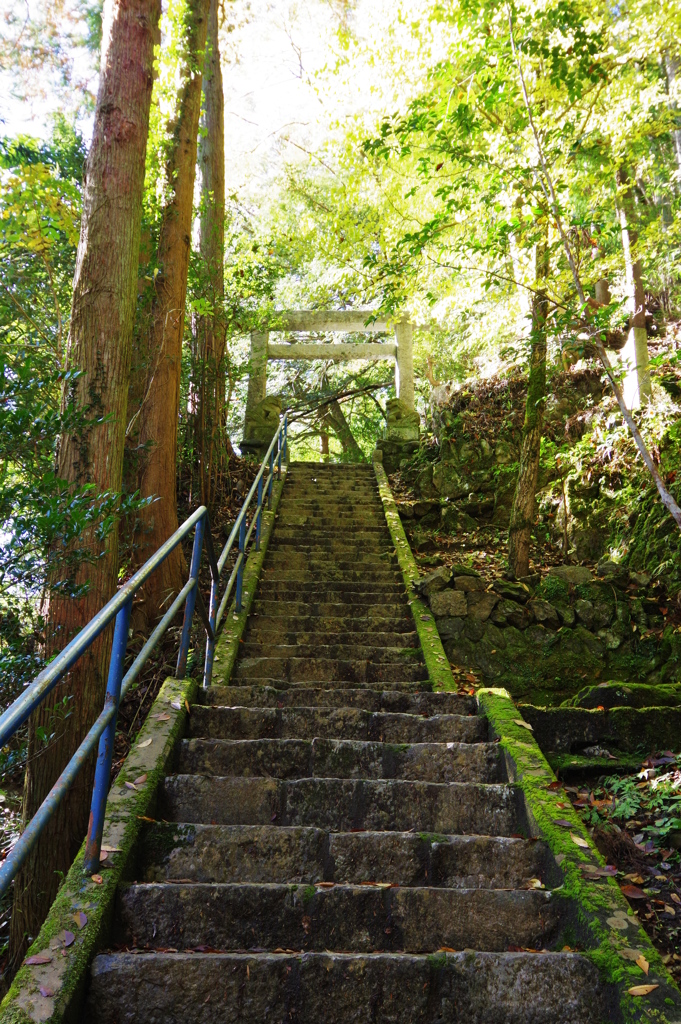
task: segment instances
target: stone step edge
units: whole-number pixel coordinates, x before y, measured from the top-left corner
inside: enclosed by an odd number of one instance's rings
[[[556,778],[533,736],[532,727],[523,720],[508,691],[501,688],[481,688],[477,693],[478,709],[487,717],[491,738],[498,740],[505,757],[509,782],[517,787],[525,806],[528,834],[546,842],[563,875],[565,894],[572,906],[571,918],[577,943],[599,966],[603,980],[615,987],[619,1013],[615,1019],[631,1022],[648,1021],[650,1009],[659,1011],[661,1020],[673,1024],[681,1020],[681,994],[666,969],[659,954],[631,909],[614,878],[589,877],[588,868],[601,868],[605,863],[573,806],[565,807],[560,788],[550,789]],[[637,965],[618,954],[634,945],[650,964],[648,976],[644,978]],[[629,989],[645,983],[658,987],[643,999],[630,995]],[[569,822],[569,826],[557,825],[556,820]]]

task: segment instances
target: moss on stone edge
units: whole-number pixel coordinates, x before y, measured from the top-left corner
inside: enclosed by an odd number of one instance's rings
[[[410,547],[393,497],[385,470],[380,462],[374,461],[374,468],[388,528],[390,532],[407,590],[409,602],[423,652],[428,674],[434,690],[439,691],[457,689],[432,613],[428,607],[418,596],[414,588],[419,578],[418,570]]]
[[[80,1019],[90,963],[96,954],[108,941],[118,884],[134,868],[135,848],[145,818],[153,812],[158,785],[165,775],[177,741],[184,733],[187,712],[185,703],[194,700],[198,681],[169,678],[164,683],[108,797],[102,846],[116,851],[110,853],[101,872],[102,883],[98,884],[83,874],[84,844],[78,854],[27,957],[40,954],[52,957],[50,964],[21,967],[0,1007],[0,1024],[33,1024],[38,1021],[53,1024],[76,1024]],[[75,942],[64,950],[56,937],[65,930],[75,933]],[[74,916],[78,911],[87,915],[87,924],[80,930]],[[124,786],[145,775],[146,780],[135,789]],[[159,721],[155,716],[162,712],[169,715],[168,721]],[[54,995],[40,995],[40,986]]]
[[[234,599],[225,615],[223,630],[216,645],[213,672],[212,685],[228,685],[238,656],[239,646],[254,599],[258,581],[275,521],[276,513],[286,478],[287,466],[282,466],[282,480],[273,484],[272,505],[271,511],[263,511],[260,551],[256,552],[253,546],[246,562],[243,578],[243,592],[242,611],[237,615]]]
[[[681,1019],[681,995],[662,964],[661,958],[637,920],[613,878],[605,878],[596,882],[587,880],[579,867],[587,863],[602,866],[603,860],[591,841],[584,825],[572,807],[559,807],[557,803],[565,803],[560,790],[551,791],[547,788],[555,777],[529,729],[523,725],[521,716],[506,689],[485,688],[477,692],[479,711],[487,717],[491,729],[503,749],[510,778],[522,791],[533,835],[544,838],[561,868],[564,880],[562,886],[554,890],[554,898],[565,900],[565,918],[584,950],[583,954],[595,964],[604,982],[615,986],[619,997],[620,1020],[625,1023],[656,1020],[659,1024],[677,1024]],[[648,978],[634,963],[620,956],[620,950],[633,947],[643,953],[650,966]],[[660,986],[647,997],[630,997],[627,992],[630,987],[647,983]],[[573,833],[588,844],[585,849],[572,840]],[[570,822],[569,828],[554,823],[559,819]],[[669,1006],[673,1007],[673,1016],[669,1017]]]

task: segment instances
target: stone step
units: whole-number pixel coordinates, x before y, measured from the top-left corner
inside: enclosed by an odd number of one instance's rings
[[[398,681],[419,681],[429,679],[425,664],[412,664],[410,659],[403,657],[393,662],[377,663],[367,659],[279,658],[278,657],[242,658],[237,663],[234,674],[234,679],[282,679],[295,683],[309,681],[333,681],[363,683],[378,683]]]
[[[326,950],[432,952],[443,946],[500,952],[512,945],[539,949],[552,943],[562,922],[563,901],[542,890],[447,889],[431,887],[379,887],[336,884],[330,887],[300,886],[271,883],[215,883],[169,884],[149,883],[124,886],[118,897],[118,942],[149,948],[191,949],[203,945],[224,951],[269,950],[284,948],[322,952]]]
[[[397,558],[391,554],[364,554],[357,552],[352,557],[331,559],[327,556],[310,556],[303,552],[292,551],[286,548],[272,550],[268,555],[267,563],[261,575],[261,579],[270,577],[283,570],[288,571],[296,570],[325,571],[331,566],[336,570],[342,571],[363,569],[385,571],[389,570],[394,571],[399,569]]]
[[[413,648],[419,648],[418,636],[417,632],[323,632],[287,631],[280,622],[262,619],[259,625],[254,625],[247,629],[244,644],[253,643],[268,643],[272,644],[333,646],[350,642],[363,646]]]
[[[426,717],[420,715],[366,711],[361,709],[348,707],[335,709],[310,707],[284,708],[204,707],[194,704],[189,721],[189,738],[244,739],[260,739],[264,738],[293,739],[331,738],[378,741],[388,743],[458,742],[475,743],[487,740],[487,724],[481,716],[441,715]]]
[[[450,1024],[595,1024],[614,1019],[614,999],[601,983],[596,967],[585,957],[575,953],[439,953],[435,956],[401,954],[265,953],[234,954],[198,953],[101,954],[94,959],[84,1024],[256,1024],[269,1021],[302,1024]]]
[[[297,695],[291,698],[293,706],[303,706],[310,703],[305,695],[311,690],[322,689],[326,690],[335,689],[340,692],[358,690],[365,690],[388,689],[409,694],[432,693],[432,685],[429,680],[415,681],[391,680],[383,686],[380,682],[362,682],[355,680],[331,680],[327,679],[321,680],[316,679],[292,681],[280,678],[258,678],[254,680],[234,678],[235,685],[249,684],[264,687],[269,687],[279,690],[287,690]],[[341,700],[337,706],[344,706],[345,702]]]
[[[437,783],[466,782],[498,783],[504,780],[499,746],[494,743],[441,743],[391,744],[378,741],[315,738],[310,740],[276,738],[237,740],[193,738],[181,740],[178,764],[178,773],[218,776],[262,777],[284,779],[322,778],[333,779],[399,779]]]
[[[308,558],[353,560],[366,556],[375,557],[385,557],[394,555],[394,547],[383,538],[365,537],[356,543],[351,535],[346,541],[339,540],[336,534],[329,532],[327,535],[313,539],[307,539],[296,537],[279,537],[276,546],[271,552],[286,556],[292,554]]]
[[[311,826],[332,831],[407,831],[506,836],[518,834],[520,817],[520,794],[512,784],[457,783],[443,784],[398,780],[365,780],[321,779],[281,780],[262,778],[212,777],[192,775],[174,775],[163,780],[159,818],[189,823],[235,825],[261,825],[266,824]]]
[[[253,612],[249,618],[249,630],[258,630],[313,633],[320,635],[327,633],[341,634],[374,633],[396,632],[403,634],[412,634],[415,629],[414,619],[408,608],[404,607],[399,615],[385,616],[373,615],[373,611],[363,608],[360,615],[349,616],[347,607],[341,606],[346,614],[334,615],[278,615],[270,616]]]
[[[184,881],[201,882],[265,882],[311,884],[317,882],[370,883],[457,888],[517,889],[527,885],[530,879],[538,879],[548,885],[556,870],[545,842],[504,837],[435,835],[397,832],[330,832],[310,827],[188,825],[172,823],[157,823],[146,828],[138,859],[139,878],[146,882]]]
[[[299,644],[275,644],[270,641],[266,642],[254,640],[249,637],[240,647],[240,656],[245,659],[268,657],[286,659],[312,659],[317,658],[327,660],[358,660],[365,659],[375,664],[423,664],[423,656],[420,647],[395,647],[388,646],[382,647],[377,644],[366,645],[346,642],[352,638],[344,637],[345,642],[327,645],[321,642],[307,645]]]
[[[476,698],[465,694],[438,692],[428,692],[425,687],[419,692],[396,691],[392,689],[349,688],[345,689],[322,687],[317,688],[307,687],[303,689],[298,687],[278,688],[258,685],[238,686],[234,685],[223,687],[215,686],[199,690],[197,698],[204,706],[253,707],[294,707],[299,706],[323,708],[351,707],[373,712],[383,712],[432,716],[440,714],[476,715]]]
[[[313,525],[307,525],[295,526],[283,524],[277,524],[277,546],[289,542],[293,542],[299,550],[301,545],[315,546],[331,536],[340,543],[344,551],[348,551],[365,546],[373,541],[382,550],[392,550],[392,541],[386,525],[363,526],[352,529],[351,541],[345,547],[338,539],[338,524],[332,522],[327,529]]]
[[[334,617],[338,618],[347,617],[347,603],[340,600],[341,594],[335,601],[277,601],[272,599],[256,597],[253,608],[255,614],[281,617],[287,615],[297,618],[307,616],[326,618]],[[363,598],[359,595],[356,603],[361,609],[361,617],[376,621],[384,621],[389,618],[403,618],[409,613],[406,601],[398,604],[394,601],[377,603],[375,595],[367,595]]]
[[[392,598],[406,596],[406,588],[402,576],[395,570],[384,568],[339,569],[335,564],[322,569],[314,570],[307,568],[282,568],[270,571],[262,577],[259,588],[259,595],[274,593],[295,593],[309,595],[311,600],[315,595],[328,594],[363,594],[371,597],[375,601],[388,596]]]
[[[362,574],[340,573],[335,577],[330,573],[314,574],[299,570],[280,575],[285,578],[263,580],[258,588],[257,599],[299,603],[303,599],[312,604],[335,603],[380,604],[387,601],[394,605],[401,605],[404,611],[409,607],[404,583],[393,575],[383,573],[366,575],[362,579]],[[352,579],[353,574],[358,578]]]

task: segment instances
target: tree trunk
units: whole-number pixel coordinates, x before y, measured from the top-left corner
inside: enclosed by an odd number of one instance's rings
[[[136,559],[141,565],[178,527],[176,486],[177,447],[183,331],[190,247],[199,119],[201,103],[203,58],[206,42],[209,0],[188,0],[184,28],[184,60],[174,117],[168,126],[168,152],[165,170],[166,181],[174,185],[171,197],[163,210],[157,259],[160,270],[155,282],[147,363],[154,371],[139,417],[139,445],[144,447],[138,473],[138,488],[141,496],[156,498],[142,513],[137,533]],[[185,564],[181,550],[178,546],[153,575],[144,589],[144,613],[148,622],[155,620],[184,583]]]
[[[349,456],[350,461],[357,462],[364,462],[364,456],[348,424],[341,407],[337,399],[333,399],[328,405],[322,420],[324,426],[332,429],[341,444],[344,453]]]
[[[548,223],[545,228],[546,233],[536,248],[536,291],[533,296],[532,311],[531,349],[526,408],[521,447],[519,473],[511,513],[509,531],[509,573],[514,579],[528,576],[531,532],[534,521],[544,411],[546,395],[546,356],[547,352],[546,321],[548,313],[548,301],[545,288],[549,272]]]
[[[635,229],[636,215],[630,183],[625,168],[620,168],[617,173],[618,197],[617,203],[625,265],[630,317],[628,339],[622,351],[622,358],[628,372],[623,383],[623,397],[628,409],[637,408],[651,398],[651,387],[647,339],[645,293],[643,282],[643,270],[641,261],[635,258],[635,248],[639,233]]]
[[[202,461],[201,466],[202,503],[210,504],[214,488],[214,480],[223,474],[225,459],[224,427],[225,409],[225,328],[223,311],[224,283],[225,164],[224,159],[224,100],[218,36],[218,0],[211,0],[208,20],[207,47],[204,77],[205,104],[202,134],[199,143],[199,166],[201,173],[200,249],[206,275],[207,296],[213,308],[213,314],[204,318],[204,343],[205,384],[201,394]]]
[[[76,265],[66,369],[81,373],[66,382],[61,404],[88,413],[86,428],[62,436],[57,463],[57,474],[75,487],[94,483],[93,495],[121,491],[127,395],[136,294],[143,188],[153,71],[153,51],[161,8],[160,0],[107,0],[104,10],[101,67],[92,141],[86,164],[81,229]],[[111,631],[106,631],[30,720],[28,758],[24,790],[24,822],[33,816],[103,706]],[[94,765],[93,758],[51,821],[16,881],[11,931],[11,968],[18,966],[28,942],[35,936],[56,894],[61,875],[68,870],[87,830]],[[48,654],[62,648],[114,594],[117,581],[117,530],[115,526],[102,543],[92,528],[79,537],[79,545],[92,551],[95,562],[77,567],[73,584],[90,584],[85,596],[73,600],[52,589],[47,604]],[[56,737],[47,746],[38,739],[42,728]]]

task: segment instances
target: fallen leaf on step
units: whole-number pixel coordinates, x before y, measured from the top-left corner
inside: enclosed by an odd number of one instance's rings
[[[47,998],[53,996],[54,994],[53,990],[49,988],[44,986],[40,986],[39,991],[40,991],[40,995]]]
[[[190,706],[187,700],[188,699],[185,699],[184,704],[188,714],[191,714],[191,711]]]
[[[528,723],[521,719],[514,719],[513,723],[526,729],[530,731],[534,731],[532,725]]]
[[[457,951],[453,948],[448,946],[443,946],[439,948],[438,952],[454,953]]]
[[[88,921],[87,915],[81,911],[73,914],[73,919],[77,925],[79,929],[84,928]]]
[[[544,885],[539,878],[529,878],[522,888],[529,889],[543,889]]]
[[[588,848],[589,844],[586,840],[572,832],[570,832],[570,836],[573,842],[577,845],[582,848]]]
[[[124,784],[125,788],[136,791],[137,789],[136,785],[132,782],[126,781]]]
[[[175,701],[171,703],[170,707],[176,710],[180,710],[182,709],[182,705],[179,701]]]
[[[638,885],[642,885],[645,880],[640,874],[636,873],[629,873],[624,876],[627,881],[634,883]]]
[[[646,985],[640,985],[631,987],[627,990],[629,995],[636,997],[644,996],[649,994],[657,988],[660,987],[656,984],[648,984]]]
[[[646,894],[641,889],[636,886],[628,884],[621,887],[621,890],[625,896],[630,899],[646,899]]]
[[[319,882],[315,883],[316,887],[323,888],[329,888],[334,887],[335,883],[326,881],[321,881],[323,882]]]
[[[566,828],[570,828],[573,826],[573,822],[569,821],[565,819],[554,819],[553,823]]]
[[[137,744],[138,748],[142,749],[148,747],[152,742],[153,737],[152,739],[151,737]]]
[[[546,788],[551,791],[559,790],[563,788],[563,783],[557,780],[553,780]]]
[[[103,877],[99,874],[93,874],[91,877],[92,882],[96,884],[103,884]]]
[[[23,962],[27,965],[43,965],[52,962],[52,958],[48,956],[40,954],[41,955],[35,955],[30,957]]]
[[[134,780],[134,784],[137,786],[144,784],[147,780],[147,774],[145,773]]]
[[[169,721],[170,719],[170,715],[166,713],[160,713],[153,716],[156,720],[161,721]]]
[[[643,954],[642,954],[636,959],[636,963],[644,973],[647,977],[649,970],[649,963]]]
[[[66,948],[70,947],[74,943],[75,939],[75,934],[67,930],[61,931],[57,937],[60,943]]]

